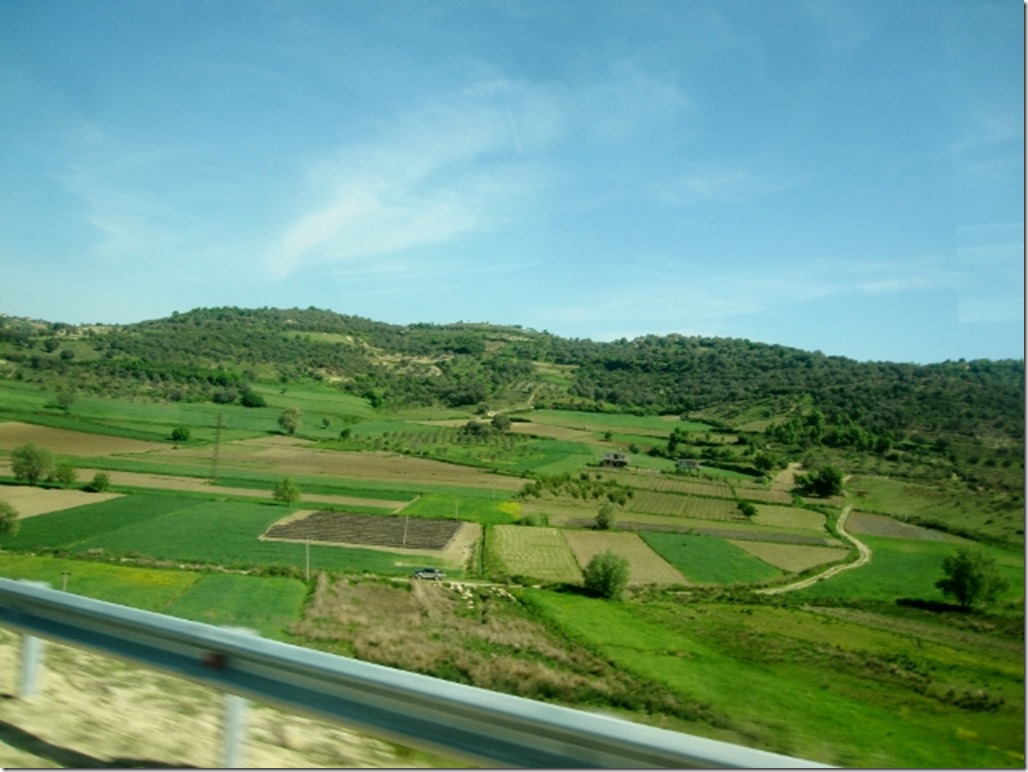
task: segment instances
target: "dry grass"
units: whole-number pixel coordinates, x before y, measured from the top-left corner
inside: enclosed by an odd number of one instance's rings
[[[569,702],[607,700],[617,693],[628,694],[634,689],[627,678],[579,647],[568,647],[541,624],[524,616],[517,601],[501,587],[463,585],[458,583],[412,581],[409,586],[402,583],[340,579],[333,582],[321,575],[303,621],[292,626],[293,633],[314,641],[322,641],[360,659],[415,672],[430,674],[490,689],[533,698],[560,698]]]
[[[6,486],[0,486],[0,501],[7,501],[18,513],[20,518],[26,518],[89,504],[93,504],[119,497],[123,494],[111,493],[92,493],[79,490],[53,489],[45,489],[29,486]]]
[[[358,452],[319,449],[301,440],[283,438],[278,442],[270,442],[266,439],[224,444],[220,451],[221,467],[264,471],[269,470],[296,477],[316,475],[351,480],[366,480],[480,488],[485,490],[516,491],[523,487],[524,479],[494,474],[481,469],[385,452]],[[152,456],[174,463],[186,460],[209,462],[210,450],[177,448],[165,450]]]
[[[848,554],[848,550],[840,548],[751,541],[743,540],[731,540],[731,543],[768,564],[789,572],[798,573],[816,566],[840,560]]]
[[[963,539],[944,532],[902,522],[886,515],[852,511],[846,522],[846,528],[854,534],[940,542],[962,543]]]
[[[571,549],[581,566],[585,566],[597,554],[609,550],[627,559],[630,565],[630,584],[687,584],[688,582],[677,570],[650,548],[636,533],[568,530],[564,535]]]
[[[758,512],[753,518],[753,522],[761,525],[773,527],[808,530],[825,533],[825,517],[821,513],[806,509],[760,504],[757,508]]]

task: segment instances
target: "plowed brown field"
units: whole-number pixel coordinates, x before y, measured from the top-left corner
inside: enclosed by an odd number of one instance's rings
[[[34,443],[55,453],[80,456],[101,456],[124,453],[142,453],[167,448],[166,444],[54,428],[16,422],[2,422],[0,426],[0,450],[12,450],[26,443]]]

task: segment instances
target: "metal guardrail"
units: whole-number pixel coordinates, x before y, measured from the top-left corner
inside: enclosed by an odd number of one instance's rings
[[[99,651],[206,684],[227,692],[292,711],[339,721],[390,740],[480,762],[523,768],[644,767],[695,768],[788,768],[825,766],[812,762],[512,696],[320,652],[237,631],[148,612],[7,579],[0,579],[0,624],[24,633]]]

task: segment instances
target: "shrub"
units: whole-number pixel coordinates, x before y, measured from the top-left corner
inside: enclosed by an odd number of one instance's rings
[[[0,534],[8,534],[13,535],[17,533],[19,527],[18,514],[14,507],[7,502],[0,500]]]
[[[618,555],[610,550],[594,555],[584,570],[584,585],[587,590],[601,597],[612,599],[619,599],[626,588],[629,580],[629,564],[627,559]]]
[[[77,478],[77,472],[74,466],[69,462],[62,462],[57,464],[51,477],[53,481],[65,487],[73,485]]]
[[[282,412],[278,419],[278,423],[283,432],[290,434],[295,434],[300,425],[302,414],[298,408],[292,407]]]
[[[111,483],[109,474],[105,472],[97,472],[89,483],[83,488],[90,492],[104,492],[109,490]]]
[[[181,425],[174,428],[171,433],[171,440],[178,442],[184,442],[189,440],[191,436],[190,428]]]
[[[746,517],[754,517],[758,512],[756,506],[751,502],[743,500],[739,500],[737,505],[740,513]]]
[[[610,501],[606,501],[600,508],[595,520],[596,528],[602,530],[607,530],[613,527],[615,521],[614,506]]]
[[[260,394],[250,389],[246,389],[240,397],[240,404],[245,407],[249,407],[253,408],[264,407],[267,405],[265,398]]]

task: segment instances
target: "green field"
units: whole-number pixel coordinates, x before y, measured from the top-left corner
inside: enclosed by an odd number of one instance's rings
[[[273,523],[293,511],[271,504],[225,501],[205,501],[194,498],[143,494],[132,494],[110,501],[27,519],[16,536],[0,536],[0,547],[7,549],[36,550],[62,550],[77,554],[246,568],[290,567],[298,570],[306,567],[306,550],[301,545],[259,540],[259,536]],[[370,572],[393,575],[409,572],[412,561],[384,551],[315,545],[309,549],[311,570]]]
[[[300,618],[307,591],[306,584],[296,579],[268,577],[135,567],[79,560],[37,556],[5,555],[0,564],[0,576],[47,583],[56,590],[65,587],[70,593],[216,625],[250,628],[267,638],[288,639],[286,627]]]
[[[871,562],[860,568],[845,572],[796,593],[797,597],[810,600],[828,598],[854,598],[885,601],[894,601],[901,598],[942,601],[944,596],[933,584],[943,576],[941,566],[943,558],[954,552],[954,545],[930,541],[864,536],[860,538],[874,551]],[[1000,569],[1010,585],[1001,600],[1023,605],[1025,577],[1023,555],[1006,550],[982,547],[996,558]]]
[[[980,663],[971,645],[925,647],[903,632],[877,630],[800,610],[709,605],[681,607],[673,603],[609,604],[575,595],[525,591],[531,602],[551,621],[627,670],[658,682],[695,705],[697,716],[716,728],[713,737],[841,766],[901,767],[1008,766],[1023,764],[1023,663],[1015,655]],[[968,712],[944,701],[948,689],[963,690],[985,678],[1006,702],[994,712]]]
[[[682,573],[690,581],[700,584],[738,584],[759,583],[782,575],[779,570],[753,557],[724,539],[717,537],[642,530],[641,535],[647,544]]]

